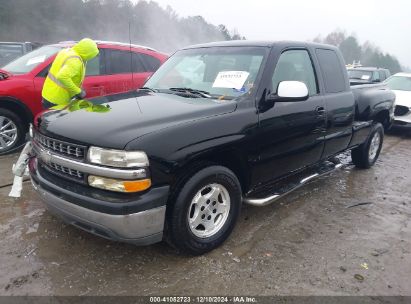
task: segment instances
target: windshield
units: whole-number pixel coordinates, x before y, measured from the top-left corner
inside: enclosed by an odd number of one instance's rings
[[[0,44],[0,67],[20,56],[23,54],[23,46],[20,44]]]
[[[202,93],[201,97],[218,98],[234,98],[247,93],[250,93],[252,89],[258,87],[255,82],[263,60],[268,52],[268,48],[260,47],[214,47],[210,48],[203,48],[184,50],[178,52],[167,60],[151,78],[146,82],[145,87],[164,92],[172,90],[183,91],[194,93]]]
[[[42,63],[50,57],[57,53],[60,49],[59,47],[51,46],[45,46],[40,48],[26,54],[20,57],[6,65],[2,69],[8,72],[15,74],[23,74],[29,72]]]
[[[386,80],[386,83],[391,90],[398,90],[407,91],[411,91],[411,77],[401,76],[392,76]]]
[[[349,79],[354,79],[367,80],[371,80],[372,76],[372,71],[368,71],[355,69],[356,70],[349,70],[347,71]]]

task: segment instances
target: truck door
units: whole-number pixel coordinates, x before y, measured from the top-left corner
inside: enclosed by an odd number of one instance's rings
[[[325,107],[323,98],[319,93],[318,82],[313,63],[308,51],[304,49],[291,49],[282,52],[276,65],[269,84],[271,92],[276,92],[280,81],[301,81],[307,85],[309,92],[309,97],[306,101],[292,102],[275,102],[273,107],[260,114],[260,130],[259,134],[260,156],[260,161],[257,167],[256,176],[263,183],[304,167],[319,161],[323,150],[325,123]]]
[[[322,72],[324,87],[324,98],[327,115],[327,122],[324,151],[322,157],[324,159],[344,150],[348,147],[352,134],[352,126],[354,118],[355,108],[355,103],[353,94],[349,85],[347,77],[343,70],[345,69],[342,57],[336,51],[329,49],[316,49],[317,58]]]

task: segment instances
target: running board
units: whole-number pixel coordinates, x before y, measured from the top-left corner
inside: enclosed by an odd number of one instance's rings
[[[306,184],[314,179],[329,173],[343,166],[343,163],[336,163],[328,161],[312,169],[308,169],[300,173],[278,182],[272,184],[259,191],[253,191],[243,198],[243,202],[255,206],[265,206],[274,202],[286,195],[299,188]]]

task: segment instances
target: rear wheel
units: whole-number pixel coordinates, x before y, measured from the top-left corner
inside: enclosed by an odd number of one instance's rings
[[[351,151],[352,160],[356,167],[361,168],[370,168],[375,163],[379,156],[382,147],[384,134],[384,129],[381,123],[375,123],[372,128],[371,133],[366,142]]]
[[[10,152],[17,147],[24,141],[25,137],[25,126],[23,122],[20,117],[13,112],[7,109],[0,109],[0,155]]]
[[[188,179],[179,192],[176,199],[173,203],[167,221],[167,239],[173,246],[184,252],[195,255],[203,254],[217,247],[226,240],[232,231],[239,216],[242,198],[240,184],[237,178],[232,171],[224,167],[218,166],[211,166],[201,170]]]

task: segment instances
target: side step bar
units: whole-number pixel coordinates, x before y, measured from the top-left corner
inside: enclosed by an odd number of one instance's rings
[[[295,190],[301,187],[316,178],[322,176],[342,167],[344,165],[341,163],[328,162],[317,167],[317,172],[314,172],[311,170],[310,174],[300,179],[296,182],[289,182],[285,187],[273,184],[272,191],[278,187],[281,189],[268,195],[261,195],[262,193],[254,193],[258,197],[253,197],[254,192],[249,195],[252,197],[247,197],[243,198],[243,202],[255,206],[265,206],[274,202]],[[268,194],[265,190],[264,194]]]

